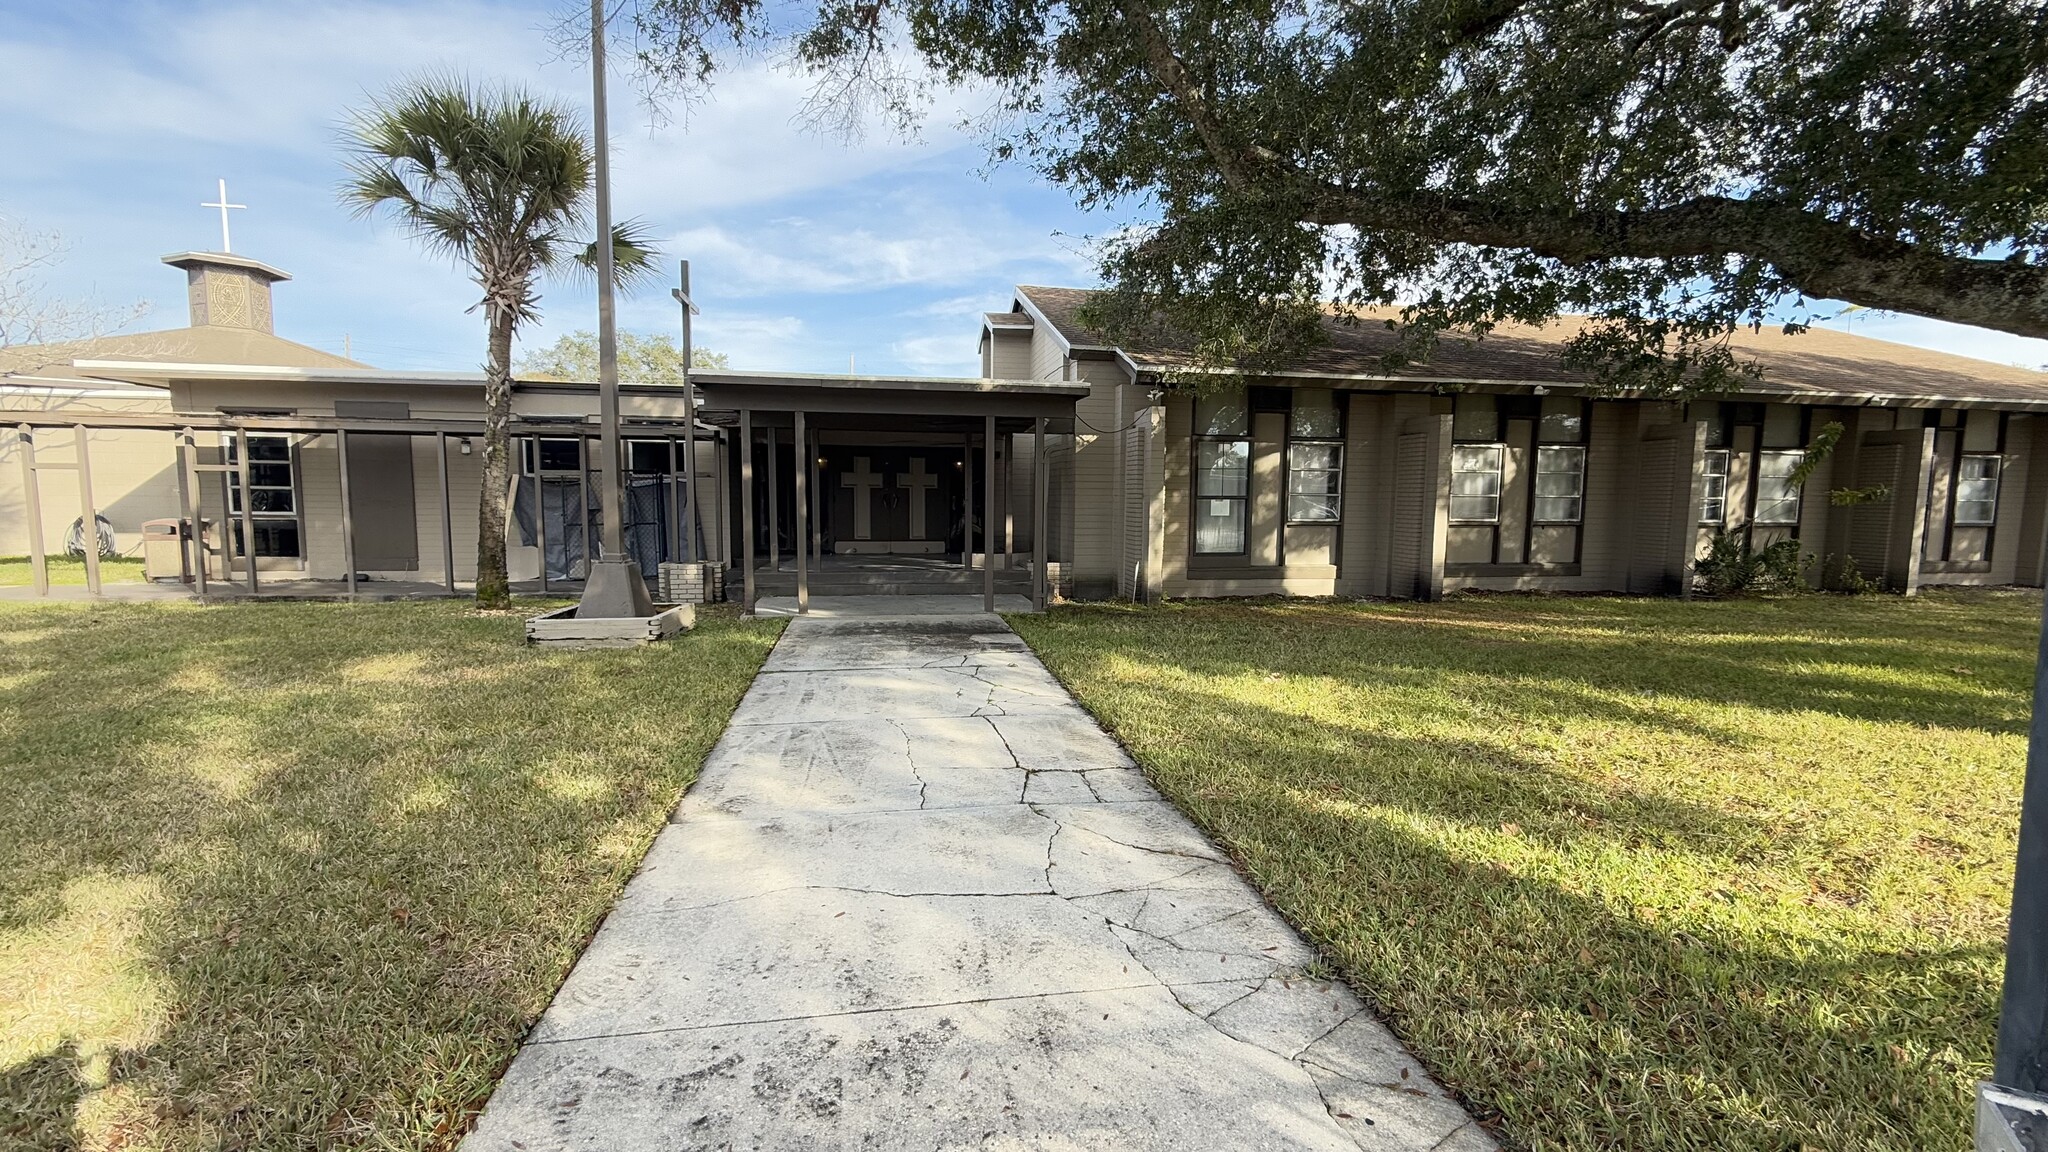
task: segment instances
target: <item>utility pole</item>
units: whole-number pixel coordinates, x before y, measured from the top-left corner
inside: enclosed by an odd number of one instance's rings
[[[2044,604],[2043,634],[2039,642],[2003,990],[1992,1082],[1979,1084],[1976,1141],[1978,1152],[2041,1152],[2048,1149],[2048,604]]]
[[[619,618],[652,616],[653,608],[641,574],[625,552],[622,516],[624,472],[620,441],[614,294],[615,265],[610,200],[603,0],[591,0],[591,13],[596,246],[596,267],[598,283],[599,381],[602,458],[606,469],[600,491],[602,531],[597,561],[589,565],[585,591],[577,611],[578,618]]]
[[[697,502],[695,498],[695,485],[697,481],[696,444],[696,410],[691,372],[693,365],[692,317],[699,312],[691,297],[690,265],[688,260],[681,260],[679,275],[679,287],[671,291],[681,308],[681,341],[684,417],[688,433],[684,443],[684,464],[685,472],[683,525],[685,544],[685,559],[693,562],[699,559],[696,537]]]

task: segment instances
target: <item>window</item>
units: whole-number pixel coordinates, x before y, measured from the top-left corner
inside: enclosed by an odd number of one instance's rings
[[[1454,523],[1498,524],[1502,478],[1503,445],[1487,445],[1457,445],[1453,446],[1449,519]]]
[[[670,444],[664,441],[635,441],[627,442],[628,473],[663,475],[670,472]]]
[[[1246,540],[1250,441],[1249,414],[1243,390],[1234,390],[1198,397],[1195,403],[1195,452],[1194,551],[1198,554],[1233,554],[1245,552]]]
[[[1726,521],[1726,497],[1730,466],[1730,453],[1727,448],[1706,450],[1704,460],[1705,491],[1699,519],[1702,524],[1721,525]]]
[[[580,472],[582,467],[581,442],[573,438],[538,438],[539,471],[549,473]],[[522,461],[525,473],[531,475],[535,473],[535,438],[522,440]]]
[[[1545,445],[1537,448],[1534,499],[1534,523],[1575,524],[1582,519],[1586,449],[1582,447]]]
[[[1797,451],[1764,451],[1757,454],[1757,474],[1754,523],[1758,525],[1796,525],[1799,521],[1801,498],[1800,488],[1793,481],[1793,475],[1798,469],[1805,453]]]
[[[1341,486],[1343,454],[1341,421],[1334,395],[1326,389],[1301,389],[1294,392],[1289,428],[1287,518],[1290,523],[1336,523],[1341,517]]]
[[[1493,395],[1462,393],[1454,398],[1453,437],[1456,441],[1492,442],[1500,440],[1498,401]]]
[[[292,446],[288,435],[249,435],[249,508],[255,543],[255,556],[299,558],[301,551],[296,505]],[[241,485],[235,473],[226,474],[229,510],[235,550],[241,555],[249,554],[243,540],[240,517],[243,507]],[[237,437],[224,435],[224,461],[231,466],[240,464]]]
[[[1541,400],[1538,434],[1538,441],[1550,443],[1582,443],[1585,439],[1585,404],[1575,397],[1546,396]]]
[[[1954,526],[1985,527],[1993,525],[1996,519],[2000,457],[1995,455],[1964,455],[1960,458],[1956,484]]]
[[[1288,458],[1289,481],[1288,502],[1288,520],[1297,523],[1334,523],[1340,519],[1342,445],[1333,443],[1302,442],[1289,445]]]

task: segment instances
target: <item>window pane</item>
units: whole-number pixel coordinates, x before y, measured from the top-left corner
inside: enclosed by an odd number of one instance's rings
[[[1575,523],[1581,518],[1581,500],[1577,497],[1547,497],[1539,496],[1535,502],[1535,518],[1538,522],[1549,523]]]
[[[1293,407],[1290,432],[1293,437],[1304,439],[1337,439],[1341,433],[1339,415],[1333,394],[1328,389],[1295,389],[1293,396]]]
[[[542,439],[539,446],[540,468],[544,471],[579,471],[581,466],[580,443],[573,439]]]
[[[1496,397],[1488,395],[1459,394],[1454,400],[1454,439],[1462,441],[1490,441],[1499,439],[1499,425]]]
[[[1198,496],[1244,496],[1247,490],[1247,468],[1249,445],[1246,441],[1197,441],[1196,490]]]
[[[1800,512],[1800,492],[1790,481],[1791,474],[1796,471],[1803,457],[1801,451],[1759,453],[1755,522],[1759,524],[1774,525],[1797,524]]]
[[[1450,499],[1449,516],[1452,521],[1464,523],[1495,523],[1498,519],[1498,496],[1452,495]]]
[[[1990,501],[1970,501],[1959,499],[1956,505],[1956,525],[1961,526],[1989,526],[1995,521],[1995,505]]]
[[[1341,447],[1337,445],[1315,444],[1292,444],[1289,449],[1289,467],[1291,471],[1318,470],[1336,470],[1339,465]]]
[[[1244,550],[1246,501],[1238,499],[1201,498],[1196,500],[1195,519],[1195,552],[1200,553],[1236,553]]]
[[[1232,389],[1227,391],[1196,397],[1194,413],[1194,431],[1197,436],[1243,436],[1249,434],[1248,410],[1243,389]]]
[[[1339,518],[1339,500],[1333,495],[1292,494],[1289,498],[1288,519],[1293,522],[1336,522]]]
[[[628,443],[628,466],[630,472],[641,474],[666,474],[669,470],[669,446],[666,442],[634,441]]]
[[[1539,441],[1576,443],[1584,439],[1584,405],[1578,398],[1549,396],[1543,398],[1538,435]]]

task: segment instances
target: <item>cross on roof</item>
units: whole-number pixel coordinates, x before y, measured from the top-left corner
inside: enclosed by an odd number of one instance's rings
[[[246,209],[246,205],[228,202],[224,177],[218,182],[218,200],[214,202],[203,202],[200,207],[218,208],[220,212],[222,233],[222,253],[231,253],[231,248],[228,211],[232,209]]]

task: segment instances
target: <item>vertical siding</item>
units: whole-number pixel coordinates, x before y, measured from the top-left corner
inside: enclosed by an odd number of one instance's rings
[[[2041,586],[2048,575],[2044,570],[2044,550],[2048,550],[2048,457],[2048,418],[2014,416],[2009,429],[2008,455],[2024,454],[2028,464],[2025,488],[2014,488],[2010,494],[2022,504],[2021,527],[2015,542],[2015,581],[2030,586]]]
[[[1390,492],[1381,474],[1390,434],[1389,421],[1391,403],[1388,397],[1352,393],[1347,414],[1341,524],[1336,556],[1341,578],[1340,591],[1351,595],[1386,596],[1386,504]]]
[[[1421,595],[1421,574],[1426,538],[1426,527],[1423,514],[1428,470],[1429,436],[1420,432],[1404,432],[1397,437],[1393,473],[1393,497],[1396,514],[1392,521],[1388,594],[1398,598],[1415,598]]]
[[[1180,393],[1170,393],[1164,399],[1164,431],[1161,469],[1163,481],[1164,522],[1162,528],[1164,592],[1167,596],[1187,595],[1187,560],[1190,550],[1190,531],[1192,466],[1191,443],[1193,404],[1191,397]]]
[[[1121,480],[1119,398],[1127,377],[1120,367],[1108,361],[1077,361],[1072,367],[1076,379],[1090,384],[1091,392],[1076,404],[1076,429],[1068,444],[1068,477],[1059,492],[1066,518],[1063,536],[1066,548],[1063,554],[1078,594],[1084,597],[1110,595],[1115,591],[1121,550],[1119,485]]]
[[[1629,474],[1640,446],[1637,434],[1641,406],[1631,402],[1594,402],[1589,417],[1585,505],[1582,511],[1580,558],[1581,583],[1597,588],[1620,589],[1627,587],[1631,560],[1632,510],[1628,507],[1634,483]]]

